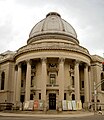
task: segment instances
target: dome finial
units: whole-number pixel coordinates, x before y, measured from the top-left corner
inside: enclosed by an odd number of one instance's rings
[[[50,16],[51,15],[55,15],[61,17],[61,15],[59,13],[55,12],[51,12],[47,14],[46,17]]]

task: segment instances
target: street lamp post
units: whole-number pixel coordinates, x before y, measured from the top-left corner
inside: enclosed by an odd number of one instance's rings
[[[104,79],[102,79],[101,82],[97,83],[97,85],[94,81],[94,107],[96,113],[97,110],[97,88],[103,84],[104,83]]]
[[[94,81],[94,105],[95,113],[97,110],[97,96],[96,85]]]

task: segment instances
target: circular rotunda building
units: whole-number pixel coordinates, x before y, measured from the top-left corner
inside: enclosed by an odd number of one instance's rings
[[[61,15],[55,12],[51,12],[46,15],[46,18],[45,18],[36,24],[32,29],[29,35],[29,39],[27,41],[27,45],[22,47],[18,49],[16,53],[12,55],[14,57],[9,61],[11,66],[12,65],[11,85],[15,87],[9,90],[13,92],[9,92],[10,98],[7,98],[8,101],[18,105],[22,102],[26,102],[32,100],[39,100],[44,102],[44,107],[43,105],[44,110],[46,108],[50,110],[56,110],[60,108],[61,110],[62,106],[61,103],[63,100],[67,100],[71,101],[73,100],[77,101],[81,101],[83,106],[88,106],[88,103],[90,103],[94,97],[93,94],[94,88],[93,87],[94,80],[97,82],[101,81],[101,66],[100,69],[97,65],[102,65],[103,58],[102,58],[98,56],[91,56],[86,48],[83,47],[79,45],[79,41],[77,38],[77,34],[75,30],[68,22],[61,18]],[[99,96],[101,100],[104,96],[103,94],[99,95]],[[104,85],[102,90],[100,86],[99,88],[100,91],[104,90]],[[99,73],[98,77],[94,75]],[[2,68],[2,64],[1,63],[1,68]],[[0,70],[3,71],[2,69]],[[9,82],[9,77],[8,80]]]

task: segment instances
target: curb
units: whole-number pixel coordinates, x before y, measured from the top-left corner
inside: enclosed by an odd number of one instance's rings
[[[22,117],[28,117],[26,116],[31,117],[41,117],[39,116],[44,117],[48,117],[46,118],[51,117],[80,117],[91,116],[95,114],[93,113],[87,113],[81,114],[83,113],[79,114],[52,114],[54,115],[50,114],[27,114],[13,113],[6,113],[0,112],[0,116],[4,116],[13,117],[19,117],[17,116]]]

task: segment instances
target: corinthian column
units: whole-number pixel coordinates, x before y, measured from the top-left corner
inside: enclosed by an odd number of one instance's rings
[[[40,59],[42,60],[42,71],[41,76],[42,74],[41,78],[42,82],[41,81],[42,87],[41,85],[42,89],[42,101],[43,99],[46,103],[46,88],[47,74],[47,70],[46,63],[47,59],[45,58]]]
[[[78,101],[80,100],[80,93],[79,80],[79,61],[76,61],[75,64],[74,74],[75,82],[75,100]]]
[[[64,58],[60,58],[59,61],[59,71],[58,75],[59,83],[59,99],[60,101],[64,100],[64,76],[65,78],[64,73],[64,63],[65,59]]]
[[[88,66],[89,65],[85,64],[84,71],[84,90],[85,98],[85,102],[89,102],[89,87],[88,74]]]
[[[30,99],[30,92],[31,78],[31,61],[29,60],[25,61],[27,62],[27,66],[26,77],[26,84],[25,97],[25,101],[29,101]]]
[[[17,80],[16,85],[17,83],[16,88],[16,100],[17,106],[20,102],[20,98],[21,86],[21,62],[20,64],[19,62],[18,67]]]

